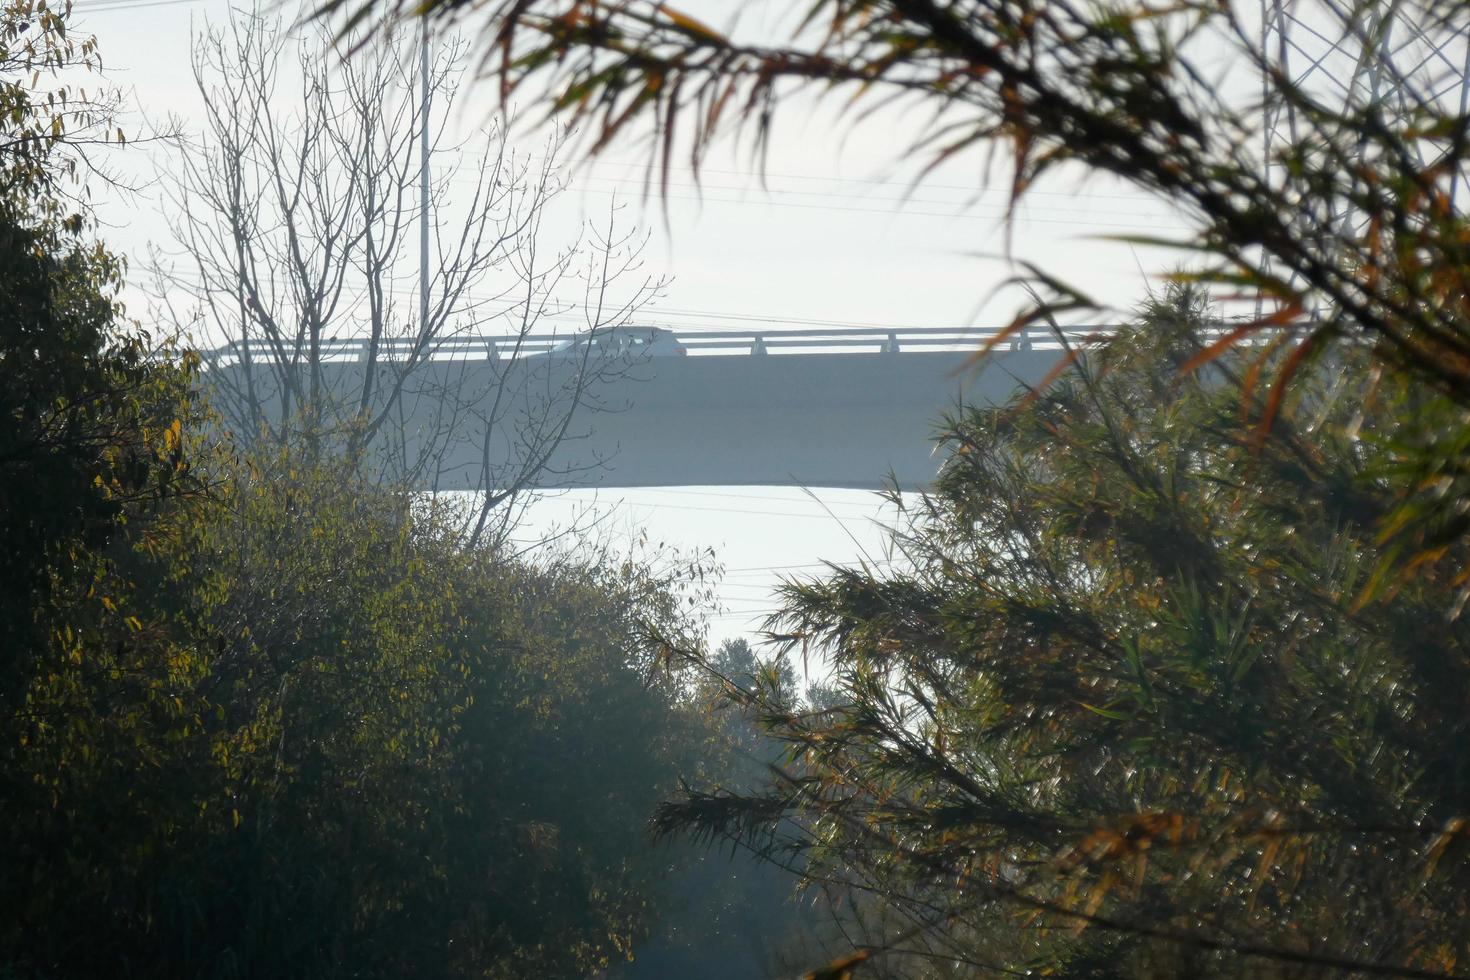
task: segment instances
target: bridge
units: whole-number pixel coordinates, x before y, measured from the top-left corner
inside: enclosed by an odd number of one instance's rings
[[[1063,342],[1051,330],[1033,327],[1008,337],[980,360],[974,355],[997,335],[994,330],[846,328],[691,332],[678,335],[684,355],[627,357],[597,365],[581,394],[568,437],[555,448],[536,483],[542,487],[652,487],[688,485],[774,485],[874,489],[890,483],[911,490],[929,485],[939,469],[931,438],[939,416],[959,404],[993,405],[1005,402],[1020,385],[1039,383],[1063,355]],[[322,342],[315,355],[330,391],[358,391],[370,355],[379,365],[413,364],[416,381],[401,424],[409,453],[426,434],[456,424],[467,430],[446,441],[443,463],[425,483],[444,490],[482,489],[486,474],[508,466],[516,450],[514,425],[488,439],[468,430],[484,424],[490,399],[527,402],[498,407],[501,419],[526,417],[532,399],[576,385],[577,371],[588,371],[566,333],[511,336],[460,336],[417,347],[409,342],[380,343],[372,352],[360,338]],[[206,377],[215,387],[239,388],[244,364],[269,357],[270,347],[254,340],[249,347],[233,344],[206,355]],[[1066,344],[1081,345],[1109,328],[1068,328]],[[461,412],[446,412],[444,399],[461,392],[477,393]]]

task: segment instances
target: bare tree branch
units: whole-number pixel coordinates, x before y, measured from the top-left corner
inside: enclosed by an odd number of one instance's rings
[[[592,330],[626,323],[663,285],[640,269],[645,236],[619,229],[615,204],[601,229],[586,228],[575,240],[550,247],[545,216],[566,186],[558,161],[566,135],[551,135],[536,158],[513,149],[498,125],[464,138],[454,135],[450,113],[461,82],[467,45],[455,38],[436,45],[424,100],[407,35],[391,35],[339,59],[324,28],[294,38],[278,20],[237,13],[228,24],[196,38],[193,75],[205,105],[205,127],[197,146],[182,155],[181,178],[166,189],[170,226],[180,254],[154,256],[160,307],[203,348],[221,348],[209,377],[227,424],[242,438],[345,453],[372,479],[443,489],[482,489],[485,495],[465,527],[476,543],[509,534],[517,497],[537,487],[558,446],[583,434],[587,416],[601,407],[593,389],[628,367],[605,359],[529,358],[522,341],[574,307],[565,297],[579,290]],[[427,208],[432,236],[428,308],[414,304],[419,257],[415,231]],[[427,129],[434,153],[428,201],[419,193],[419,142]],[[494,334],[515,338],[491,351],[476,339]]]

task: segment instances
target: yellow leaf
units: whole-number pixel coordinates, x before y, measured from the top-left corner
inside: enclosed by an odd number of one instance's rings
[[[722,35],[693,18],[666,5],[660,5],[661,12],[675,25],[688,33],[696,35],[718,44],[728,43]]]

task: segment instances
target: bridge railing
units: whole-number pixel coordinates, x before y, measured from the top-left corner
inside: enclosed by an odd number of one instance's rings
[[[691,356],[753,356],[820,352],[900,354],[904,352],[977,350],[997,336],[1001,328],[883,328],[863,327],[671,332]],[[437,339],[426,345],[407,339],[382,339],[374,346],[366,338],[332,338],[319,341],[316,354],[323,363],[360,363],[372,356],[381,362],[506,360],[549,356],[584,333],[540,333],[519,335],[464,335]],[[298,358],[305,363],[310,353],[306,345],[274,344],[261,338],[244,342],[237,341],[202,353],[207,367],[226,367],[246,359],[278,361]],[[1051,328],[1031,326],[1005,337],[998,350],[1061,349],[1062,343]],[[1070,345],[1085,344],[1116,329],[1107,325],[1064,327],[1063,336]]]
[[[680,343],[692,353],[751,354],[808,351],[901,353],[905,351],[934,350],[977,350],[1001,333],[1001,328],[860,328],[759,330],[755,331],[705,331],[680,335]],[[1000,350],[1061,348],[1061,342],[1053,331],[1046,327],[1029,327],[1012,333],[1001,342]],[[1069,344],[1084,343],[1115,328],[1109,326],[1078,326],[1065,328],[1063,335]]]

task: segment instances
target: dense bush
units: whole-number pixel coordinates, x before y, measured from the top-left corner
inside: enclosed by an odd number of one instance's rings
[[[658,796],[672,788],[676,766],[700,741],[672,686],[650,682],[637,623],[669,614],[668,596],[635,567],[611,574],[560,563],[552,570],[465,549],[401,494],[363,489],[331,466],[297,467],[282,458],[218,479],[211,496],[155,520],[146,539],[111,548],[105,596],[126,624],[82,633],[70,625],[92,600],[78,595],[56,627],[73,639],[18,652],[8,666],[23,697],[8,716],[7,772],[32,789],[6,795],[7,922],[0,940],[12,967],[45,976],[82,976],[119,971],[158,976],[567,974],[585,971],[626,950],[641,927],[658,863],[642,827]]]
[[[837,696],[826,711],[793,710],[775,690],[726,688],[790,746],[790,759],[757,791],[707,787],[664,809],[663,825],[745,842],[880,903],[894,914],[866,932],[872,968],[904,975],[1045,970],[1080,976],[1452,974],[1468,960],[1470,769],[1462,752],[1470,693],[1470,635],[1460,611],[1465,545],[1448,548],[1387,589],[1374,585],[1423,432],[1450,432],[1460,411],[1351,349],[1300,374],[1268,430],[1256,422],[1265,393],[1251,386],[1252,349],[1197,371],[1181,371],[1205,345],[1197,296],[1182,290],[1046,391],[955,417],[942,430],[947,459],[934,494],[905,502],[909,520],[895,532],[893,571],[846,570],[788,587],[776,630],[786,643],[829,653]]]

